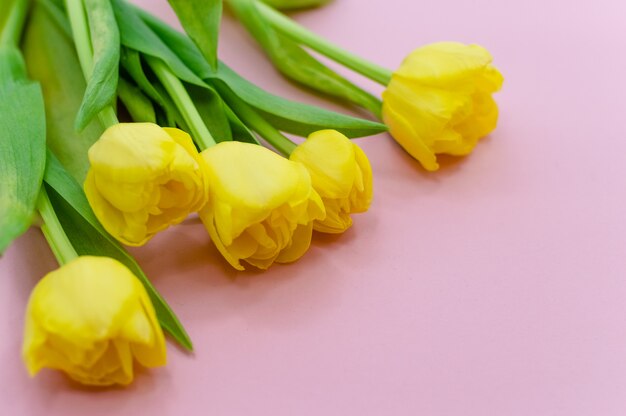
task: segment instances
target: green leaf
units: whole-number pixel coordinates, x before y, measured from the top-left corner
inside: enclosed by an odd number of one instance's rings
[[[122,49],[121,60],[121,65],[128,73],[132,77],[134,81],[141,90],[154,101],[163,106],[163,98],[154,87],[151,81],[147,78],[142,65],[140,53],[135,50],[125,47]]]
[[[158,292],[133,258],[121,247],[117,241],[104,230],[93,213],[81,188],[52,154],[48,152],[48,161],[45,172],[45,181],[49,188],[49,195],[65,232],[79,255],[92,255],[112,257],[123,263],[139,278],[146,288],[151,299],[161,326],[168,332],[184,347],[189,350],[193,349],[192,343],[184,328],[172,310]]]
[[[138,87],[127,81],[122,76],[118,83],[118,97],[128,111],[133,121],[138,122],[145,122],[156,123],[155,109],[150,99],[145,96]]]
[[[260,144],[259,140],[256,137],[253,133],[239,118],[235,113],[229,106],[225,104],[225,110],[229,121],[232,134],[232,139],[237,141],[250,143],[255,144]]]
[[[44,10],[48,17],[65,35],[69,40],[73,40],[72,30],[68,19],[65,13],[64,7],[61,0],[36,0],[36,7]]]
[[[47,138],[48,146],[77,181],[82,184],[89,166],[87,151],[103,132],[103,128],[99,120],[95,119],[79,134],[73,128],[73,123],[85,91],[85,83],[71,38],[68,37],[69,33],[65,30],[63,20],[58,19],[59,15],[49,11],[56,6],[43,7],[47,2],[34,2],[23,42],[23,49],[30,78],[41,82],[46,110]]]
[[[206,0],[202,1],[182,0],[168,0],[178,17],[185,31],[197,46],[204,57],[214,71],[217,69],[218,56],[217,51],[220,21],[222,13],[222,0]]]
[[[129,5],[123,0],[111,0],[120,31],[121,41],[123,45],[140,52],[163,60],[180,79],[185,81],[203,87],[207,85],[182,62],[178,55],[169,48],[136,13],[136,9]]]
[[[110,0],[84,0],[89,22],[91,42],[93,49],[93,68],[88,80],[87,86],[83,100],[78,112],[75,124],[75,128],[80,131],[102,110],[115,102],[116,96],[119,70],[120,50],[120,37]]]
[[[14,0],[8,0],[10,1],[6,1],[0,2],[0,32],[1,34],[7,22],[9,15],[9,14],[12,9]]]
[[[23,57],[20,52],[16,47],[0,46],[0,89],[8,89],[20,84],[26,82],[26,68]]]
[[[232,140],[232,134],[229,121],[225,111],[225,105],[220,96],[213,88],[209,87],[203,88],[188,84],[185,87],[193,101],[195,106],[214,139],[218,142]]]
[[[283,10],[290,10],[306,8],[319,7],[324,5],[330,2],[332,0],[260,0],[266,3],[275,8]]]
[[[0,51],[0,179],[0,242],[0,255],[9,246],[11,242],[25,231],[31,224],[43,175],[45,163],[45,141],[46,133],[44,103],[41,88],[38,83],[30,82],[25,78],[25,68],[23,59],[17,49],[2,47]]]
[[[269,22],[265,21],[263,16],[257,9],[256,0],[230,0],[229,4],[239,19],[265,51],[276,68],[289,79],[327,95],[339,98],[362,107],[377,115],[381,112],[381,103],[379,99],[363,90],[324,65],[314,58],[294,41],[276,31]]]
[[[145,23],[162,42],[167,47],[172,51],[176,51],[176,54],[180,61],[199,78],[203,80],[209,78],[215,74],[206,60],[191,39],[151,14],[140,8],[131,5],[130,8],[136,15],[140,19]]]
[[[162,98],[163,102],[163,106],[162,107],[165,113],[167,125],[173,127],[177,126],[188,133],[190,130],[183,117],[163,86],[159,83],[154,83],[154,87],[158,92]]]
[[[271,94],[243,78],[222,62],[219,62],[218,74],[214,74],[191,40],[165,23],[148,13],[135,8],[135,10],[168,47],[177,51],[181,60],[201,78],[207,79],[216,77],[225,81],[236,94],[250,105],[256,108],[278,129],[293,134],[304,136],[321,129],[335,129],[350,137],[361,137],[380,133],[388,130],[384,124],[341,114],[314,106],[299,103]]]
[[[280,130],[305,137],[315,131],[323,129],[335,129],[352,138],[376,134],[386,131],[387,127],[381,123],[344,115],[317,107],[291,101],[267,92],[240,76],[221,62],[218,74],[219,78],[225,81],[236,94],[250,105],[258,109],[263,116],[273,125]]]

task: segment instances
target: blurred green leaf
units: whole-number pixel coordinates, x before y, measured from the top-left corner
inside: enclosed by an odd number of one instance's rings
[[[27,80],[24,61],[19,51],[13,47],[0,47],[0,224],[0,255],[8,247],[13,240],[27,230],[31,223],[42,181],[45,162],[45,145],[46,129],[43,97],[40,84]]]
[[[75,179],[80,183],[84,181],[89,165],[86,152],[100,136],[104,129],[96,118],[79,134],[72,127],[85,90],[85,83],[75,51],[62,20],[55,18],[51,8],[42,6],[43,2],[34,2],[23,43],[23,49],[30,78],[41,82],[46,110],[47,140],[48,146]]]

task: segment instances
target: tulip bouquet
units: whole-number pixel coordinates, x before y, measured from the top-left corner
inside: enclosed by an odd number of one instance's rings
[[[437,170],[436,153],[467,154],[496,125],[497,109],[491,95],[503,81],[484,48],[451,43],[430,45],[414,51],[394,74],[340,50],[312,34],[266,4],[255,0],[227,1],[283,73],[304,84],[367,109],[384,123],[349,116],[277,97],[252,84],[219,60],[216,47],[223,2],[169,0],[184,29],[184,34],[124,0],[9,0],[0,7],[0,42],[0,173],[0,253],[34,221],[38,223],[60,266],[36,284],[27,307],[23,355],[31,375],[46,367],[61,370],[80,383],[95,385],[130,384],[135,362],[148,368],[166,364],[164,330],[189,351],[193,343],[178,318],[123,246],[143,246],[155,235],[197,213],[214,245],[229,265],[240,271],[250,266],[261,269],[298,260],[309,249],[313,232],[341,234],[352,225],[352,214],[368,211],[373,195],[373,175],[367,156],[351,139],[390,130],[395,139],[428,170]],[[310,47],[388,86],[381,101],[322,65],[302,48]],[[289,8],[323,4],[320,0],[265,1],[272,6]],[[286,134],[307,138],[299,144],[294,143]]]

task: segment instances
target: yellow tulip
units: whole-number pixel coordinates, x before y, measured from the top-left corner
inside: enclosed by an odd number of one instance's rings
[[[303,255],[310,246],[313,221],[324,218],[324,207],[319,195],[312,189],[310,176],[303,165],[288,160],[261,146],[238,142],[222,142],[200,153],[207,163],[209,179],[211,183],[209,201],[199,214],[215,245],[228,262],[236,269],[243,270],[241,260],[261,269],[268,269],[274,262],[285,263],[295,261]]]
[[[142,245],[158,232],[183,221],[190,213],[198,210],[205,204],[208,193],[208,183],[206,179],[206,168],[189,135],[181,130],[170,128],[163,128],[151,123],[121,123],[108,128],[89,151],[90,168],[84,186],[85,193],[95,214],[106,230],[124,244],[135,246]]]
[[[491,94],[500,89],[503,81],[501,73],[491,64],[493,58],[488,51],[479,45],[468,45],[452,42],[443,42],[424,46],[413,51],[393,74],[392,79],[383,95],[383,118],[395,140],[428,170],[433,171],[439,169],[436,154],[465,155],[471,152],[479,139],[485,136],[495,129],[498,117],[498,108]]]
[[[27,306],[23,355],[29,373],[33,376],[43,368],[50,368],[63,371],[71,378],[83,384],[104,386],[117,384],[126,385],[133,381],[133,360],[146,367],[154,367],[166,365],[166,351],[163,333],[157,320],[153,306],[143,286],[130,270],[116,260],[105,257],[82,256],[46,275],[34,288]]]
[[[352,225],[351,213],[359,213],[367,211],[371,203],[373,190],[371,166],[364,152],[344,135],[334,130],[321,130],[312,134],[290,154],[290,160],[303,164],[308,170],[311,177],[313,187],[321,197],[326,211],[326,219],[314,221],[313,228],[318,231],[328,233],[342,233]]]

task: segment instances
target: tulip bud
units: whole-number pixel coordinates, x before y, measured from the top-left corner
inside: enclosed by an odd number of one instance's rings
[[[157,320],[154,308],[143,285],[124,265],[111,258],[84,256],[72,261],[46,275],[36,286],[31,294],[27,309],[23,351],[23,357],[30,374],[34,375],[44,368],[61,370],[73,379],[83,384],[103,386],[117,384],[126,385],[132,382],[134,375],[133,360],[146,367],[154,367],[166,365],[166,352],[163,332]]]
[[[228,262],[236,269],[243,270],[241,260],[261,269],[268,269],[274,262],[285,263],[295,261],[307,251],[310,245],[313,222],[325,216],[323,204],[319,196],[312,187],[310,177],[303,165],[288,160],[261,146],[239,142],[222,142],[200,153],[208,165],[208,174],[211,184],[209,201],[199,214],[215,245]]]
[[[452,42],[440,42],[419,48],[412,52],[394,73],[391,81],[383,94],[383,118],[395,140],[427,170],[433,171],[439,169],[436,154],[467,155],[473,150],[478,140],[495,129],[498,117],[498,108],[491,95],[500,89],[503,81],[501,73],[491,64],[493,58],[488,51],[479,45],[468,45]]]
[[[183,221],[189,214],[198,210],[205,204],[208,193],[205,165],[188,134],[180,130],[172,128],[163,128],[151,123],[124,123],[111,126],[90,149],[88,154],[91,165],[84,186],[85,193],[95,214],[106,230],[122,243],[133,246],[142,245],[158,232]]]
[[[298,162],[304,165],[310,173],[313,187],[321,197],[326,211],[326,218],[322,220],[315,220],[313,228],[318,231],[328,233],[342,233],[352,225],[352,219],[350,214],[363,212],[367,211],[371,203],[373,190],[371,166],[364,152],[344,135],[334,130],[322,130],[311,134],[306,141],[298,146],[290,155],[290,160]]]

